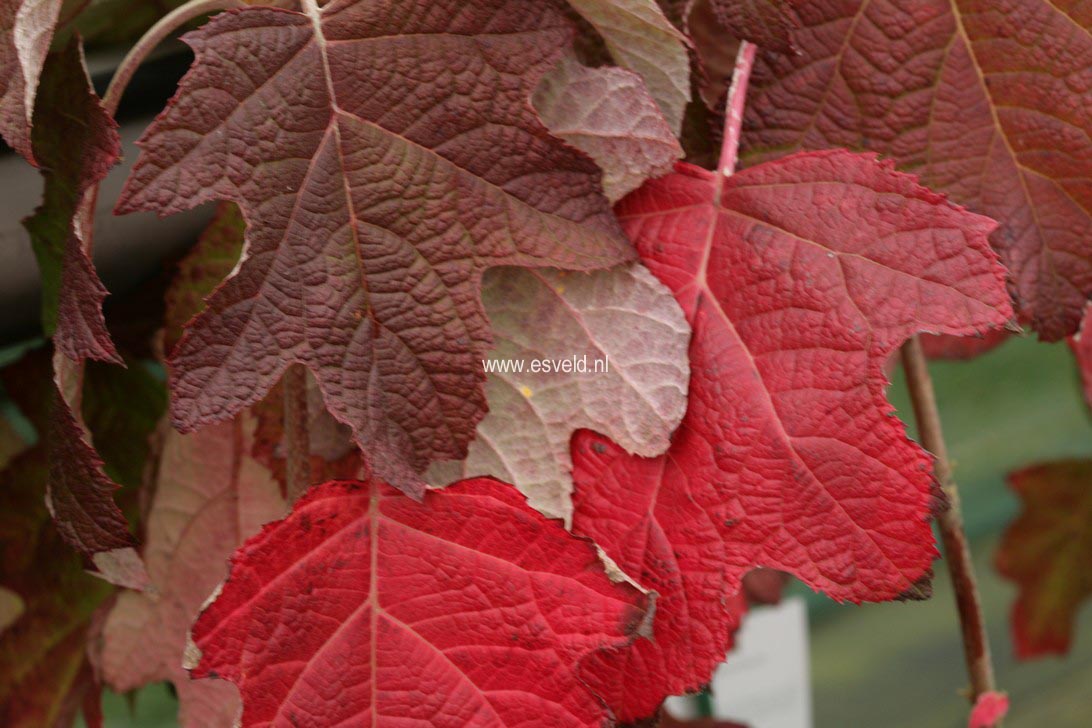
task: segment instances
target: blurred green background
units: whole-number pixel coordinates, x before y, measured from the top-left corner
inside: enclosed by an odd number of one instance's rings
[[[1016,663],[1009,638],[1008,611],[1016,593],[1012,585],[999,579],[992,567],[993,552],[1005,526],[1015,515],[1019,506],[1005,484],[1005,474],[1023,465],[1070,456],[1092,456],[1092,425],[1083,402],[1073,359],[1065,344],[1045,345],[1030,339],[1015,339],[972,362],[936,362],[932,368],[982,590],[1000,688],[1009,692],[1013,704],[1005,726],[1049,726],[1053,728],[1092,726],[1092,608],[1082,610],[1075,646],[1068,657]],[[938,561],[933,598],[925,602],[846,606],[809,593],[813,695],[817,727],[953,728],[966,725],[968,705],[957,691],[966,683],[956,613],[943,563]],[[156,685],[127,698],[108,693],[105,703],[108,728],[164,728],[175,725],[176,702],[168,686]],[[901,374],[896,374],[890,398],[906,421],[913,420]]]

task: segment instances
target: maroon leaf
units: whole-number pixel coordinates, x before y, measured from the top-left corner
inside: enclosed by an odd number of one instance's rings
[[[709,4],[718,22],[737,38],[751,41],[764,48],[783,53],[787,53],[793,50],[791,35],[797,21],[790,10],[793,4],[802,0],[709,0]]]
[[[47,334],[53,334],[55,346],[68,358],[78,362],[86,358],[122,363],[108,332],[101,308],[107,293],[88,254],[90,230],[80,229],[87,222],[78,218],[85,196],[99,184],[119,158],[120,144],[115,121],[106,113],[91,87],[78,38],[73,36],[62,51],[49,55],[41,81],[33,137],[34,153],[43,170],[45,181],[44,202],[25,223],[42,273],[43,289],[43,323]]]
[[[1092,13],[1082,3],[1053,3],[1043,0],[928,0],[906,3],[891,0],[824,0],[799,4],[796,11],[802,27],[793,34],[799,55],[761,54],[754,75],[745,126],[745,159],[751,162],[799,149],[839,147],[869,148],[894,157],[901,166],[920,175],[924,183],[950,193],[954,199],[1001,222],[991,241],[1010,271],[1019,314],[1047,340],[1056,340],[1074,332],[1092,287],[1092,144],[1092,104],[1087,103],[1092,63]]]
[[[235,553],[227,583],[192,628],[196,657],[189,663],[194,677],[218,676],[236,682],[243,696],[242,726],[294,724],[351,725],[418,723],[434,726],[503,725],[602,726],[608,718],[605,709],[577,679],[576,664],[601,647],[625,644],[643,619],[643,600],[636,590],[607,580],[591,545],[533,511],[512,487],[484,477],[427,493],[421,504],[378,482],[333,481],[312,489],[297,503],[288,519],[270,525]]]
[[[936,552],[929,523],[935,499],[929,456],[909,439],[885,398],[884,364],[896,347],[919,330],[965,335],[1004,323],[1011,314],[1001,269],[986,240],[996,224],[953,205],[872,156],[837,151],[800,154],[727,177],[683,164],[671,176],[649,182],[616,209],[648,267],[673,290],[693,326],[689,410],[666,455],[652,460],[629,456],[603,436],[585,432],[574,439],[575,532],[591,537],[628,573],[659,595],[653,641],[641,640],[586,677],[624,720],[649,715],[664,696],[694,689],[704,683],[723,655],[734,618],[724,603],[754,566],[783,569],[840,601],[882,600],[922,594]]]
[[[305,13],[256,8],[222,14],[187,38],[198,58],[172,103],[145,135],[144,150],[119,204],[121,211],[147,209],[169,214],[214,199],[235,199],[248,222],[248,243],[241,268],[210,299],[208,308],[178,345],[172,358],[173,420],[184,431],[229,417],[265,394],[291,362],[303,362],[315,373],[332,414],[352,427],[377,472],[406,491],[421,494],[420,472],[432,459],[461,458],[485,409],[480,361],[491,339],[478,294],[483,269],[497,265],[548,265],[581,270],[606,267],[633,257],[599,190],[595,164],[548,134],[529,105],[529,94],[571,37],[567,22],[549,3],[520,0],[333,2],[320,10],[308,0]]]

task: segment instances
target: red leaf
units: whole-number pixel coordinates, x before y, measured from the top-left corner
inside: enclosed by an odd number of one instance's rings
[[[1092,13],[1079,3],[1054,3],[1043,0],[920,0],[908,3],[891,0],[820,0],[795,7],[802,27],[793,33],[798,55],[762,54],[756,66],[743,139],[751,162],[798,149],[839,147],[868,148],[894,157],[900,165],[919,174],[925,184],[950,193],[955,200],[1002,222],[990,240],[1010,270],[1020,316],[1029,320],[1044,339],[1056,340],[1074,332],[1092,288],[1092,144],[1092,104],[1088,104],[1089,68],[1092,63]]]
[[[5,0],[0,6],[0,134],[8,144],[31,163],[36,163],[32,151],[31,132],[35,98],[43,64],[49,49],[63,0]]]
[[[491,339],[479,296],[481,272],[495,265],[548,265],[581,270],[608,267],[633,256],[598,188],[600,173],[591,161],[548,133],[529,104],[530,93],[572,36],[566,21],[550,3],[522,0],[336,1],[320,9],[310,0],[307,14],[259,7],[223,14],[187,37],[198,58],[175,99],[146,134],[143,151],[119,203],[120,211],[176,212],[215,198],[237,200],[250,227],[243,265],[209,300],[209,306],[176,348],[172,358],[173,420],[184,431],[227,418],[263,396],[292,361],[307,364],[316,375],[332,414],[351,426],[377,473],[408,492],[421,493],[420,471],[434,459],[461,458],[485,409],[481,361]]]
[[[999,572],[1019,585],[1019,595],[1011,613],[1016,656],[1026,659],[1054,653],[1066,653],[1071,643],[1076,611],[1092,593],[1092,460],[1068,460],[1028,467],[1009,475],[1009,484],[1024,505],[1021,514],[1006,530],[996,555],[996,565]]]
[[[976,701],[968,721],[968,728],[991,728],[1000,722],[1007,714],[1009,707],[1009,698],[1005,693],[987,692],[980,695]]]
[[[309,490],[286,520],[268,526],[234,555],[228,582],[192,628],[192,637],[201,654],[192,676],[223,676],[240,686],[244,704],[243,726],[282,724],[360,725],[415,722],[437,726],[506,725],[599,726],[608,718],[604,708],[578,681],[575,668],[582,658],[600,648],[625,644],[643,619],[643,598],[630,586],[609,583],[591,545],[530,509],[513,487],[483,477],[427,493],[421,504],[378,482],[333,481]]]
[[[885,398],[884,362],[907,337],[922,330],[964,335],[1004,323],[1010,314],[1002,271],[985,240],[995,223],[956,207],[871,156],[839,151],[800,154],[725,178],[685,164],[673,175],[651,182],[619,204],[617,212],[648,267],[673,290],[693,326],[689,409],[667,455],[654,459],[635,458],[600,436],[584,432],[574,439],[575,531],[593,538],[625,570],[659,595],[653,642],[641,640],[588,679],[624,720],[645,716],[667,695],[698,688],[722,658],[733,617],[723,604],[749,569],[762,565],[786,571],[841,601],[883,600],[919,594],[936,553],[929,524],[934,498],[929,456],[909,440]]]
[[[1012,334],[1008,330],[1002,329],[996,329],[979,336],[958,337],[943,335],[922,335],[921,340],[924,352],[931,359],[962,360],[969,360],[991,351],[1007,341]]]

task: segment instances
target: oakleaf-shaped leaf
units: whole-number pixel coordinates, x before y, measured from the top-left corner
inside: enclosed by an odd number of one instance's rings
[[[541,265],[572,269],[605,268],[633,257],[598,187],[600,173],[591,161],[548,133],[529,104],[532,91],[571,37],[571,28],[552,4],[528,0],[335,1],[321,8],[306,0],[304,13],[256,7],[222,14],[187,38],[197,57],[177,96],[144,137],[142,153],[119,203],[120,210],[178,211],[215,198],[238,201],[249,227],[243,265],[214,295],[172,356],[173,421],[184,432],[231,416],[263,396],[293,361],[313,370],[333,415],[351,426],[377,473],[410,492],[421,493],[420,472],[434,459],[461,458],[485,407],[480,361],[491,340],[479,297],[482,270],[496,265]]]
[[[1008,483],[1022,501],[1023,511],[1006,531],[996,555],[996,564],[999,572],[1019,585],[1019,595],[1012,612],[1012,625],[1016,655],[1022,659],[1067,652],[1071,644],[1075,616],[1082,603],[1092,595],[1092,460],[1069,460],[1033,466],[1010,474]]]
[[[204,299],[236,265],[244,244],[245,224],[237,207],[230,203],[222,203],[214,217],[195,245],[183,259],[166,293],[164,347],[169,353],[182,336],[183,326],[205,308]],[[307,377],[307,394],[309,417],[309,441],[311,448],[311,473],[315,481],[357,477],[361,469],[361,454],[352,442],[351,431],[328,414],[313,378]],[[250,450],[252,456],[268,468],[282,488],[287,491],[285,454],[283,446],[284,394],[279,383],[273,387],[265,398],[250,409],[258,422]]]
[[[232,421],[211,426],[189,436],[168,432],[158,469],[158,480],[147,524],[148,537],[143,553],[154,589],[144,592],[123,591],[102,627],[99,663],[104,682],[117,691],[127,691],[161,680],[171,680],[178,694],[180,703],[179,724],[185,728],[230,728],[241,707],[236,689],[224,681],[191,681],[182,667],[189,629],[206,600],[227,575],[229,555],[265,523],[282,517],[287,509],[276,480],[250,455],[255,421],[246,412]]]
[[[31,163],[35,163],[31,139],[32,120],[39,81],[63,0],[5,0],[0,6],[0,135],[14,149]]]
[[[193,626],[193,677],[220,676],[238,684],[244,702],[242,725],[376,725],[420,723],[441,728],[486,725],[602,726],[608,713],[576,677],[578,662],[599,648],[624,645],[643,619],[643,598],[633,587],[609,582],[592,546],[531,509],[512,487],[490,479],[474,479],[426,494],[422,504],[379,482],[333,481],[310,489],[285,520],[268,526],[234,555],[228,582]]]
[[[668,289],[639,264],[586,275],[543,270],[499,269],[487,274],[482,294],[497,343],[490,357],[486,391],[490,412],[479,425],[464,462],[436,464],[429,472],[431,483],[447,483],[467,476],[490,475],[512,483],[528,496],[529,503],[544,514],[569,521],[572,513],[570,440],[575,429],[590,428],[607,433],[628,451],[651,457],[664,452],[685,411],[689,369],[686,350],[691,334],[684,315]],[[524,371],[502,371],[518,366]]]
[[[595,28],[603,39],[613,59],[617,64],[634,72],[643,78],[649,91],[659,106],[672,132],[677,134],[681,128],[685,108],[690,99],[689,63],[686,37],[674,27],[654,0],[568,0],[570,6]]]
[[[745,161],[752,162],[794,150],[839,147],[869,148],[894,157],[902,168],[918,173],[925,184],[950,193],[955,200],[1002,223],[990,240],[1011,272],[1018,312],[1047,340],[1056,340],[1074,332],[1092,290],[1092,153],[1092,104],[1088,103],[1092,85],[1092,14],[1079,3],[1054,3],[1043,0],[924,0],[907,4],[893,0],[820,0],[795,7],[801,26],[793,35],[800,54],[760,54],[751,84],[744,134]]]
[[[884,366],[894,349],[919,330],[963,335],[1003,324],[1011,314],[1002,271],[986,240],[995,223],[954,206],[873,156],[840,151],[800,154],[727,177],[682,163],[673,175],[649,182],[616,209],[646,264],[675,293],[693,328],[688,412],[665,455],[651,460],[630,456],[601,435],[583,432],[574,440],[574,531],[592,538],[637,582],[660,593],[653,641],[642,640],[584,673],[624,720],[648,716],[666,695],[692,690],[704,683],[722,657],[733,620],[724,603],[750,568],[764,566],[784,570],[840,601],[883,600],[920,594],[936,553],[930,526],[935,494],[929,455],[909,439],[885,398]]]
[[[570,54],[566,54],[558,65],[542,79],[533,97],[535,107],[550,131],[592,157],[604,172],[603,187],[608,199],[616,201],[638,187],[648,178],[667,174],[683,153],[679,143],[639,76],[627,70],[613,67],[587,68]]]

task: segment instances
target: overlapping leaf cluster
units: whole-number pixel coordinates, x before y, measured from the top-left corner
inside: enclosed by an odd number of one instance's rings
[[[79,44],[57,2],[6,0],[0,13],[0,130],[11,146],[46,173],[46,202],[29,224],[44,275],[46,330],[54,332],[54,380],[34,386],[46,404],[22,405],[42,441],[5,464],[23,508],[7,530],[63,554],[45,572],[5,551],[0,566],[0,671],[14,675],[0,705],[5,725],[69,719],[96,676],[117,690],[172,680],[185,726],[382,724],[594,726],[653,717],[666,696],[701,688],[726,652],[744,611],[743,577],[758,566],[783,570],[837,600],[872,601],[926,596],[935,550],[929,522],[939,504],[929,455],[909,439],[884,397],[886,360],[916,333],[993,336],[1017,314],[1048,339],[1069,334],[1089,293],[1087,67],[1092,16],[1036,1],[938,3],[596,0],[315,0],[223,11],[184,38],[196,56],[176,95],[147,131],[116,211],[170,214],[217,200],[221,211],[169,284],[159,347],[167,367],[171,426],[104,417],[83,360],[120,361],[101,310],[104,293],[90,258],[96,186],[118,157],[116,126],[89,86]],[[719,151],[727,54],[745,38],[761,46],[744,132],[744,172]],[[308,453],[290,453],[280,378],[292,365],[306,366]],[[315,485],[292,504],[284,460],[302,457]],[[497,365],[605,360],[608,370],[526,371]],[[1046,596],[1027,597],[1065,613],[1088,585]],[[57,646],[20,667],[13,657],[27,639]],[[121,591],[83,574],[61,538]],[[62,610],[71,579],[99,585]],[[1004,568],[1029,583],[1035,563],[1015,557]],[[1028,631],[1049,649],[1065,636],[1042,633],[1039,610]],[[688,163],[711,151],[725,157],[715,171]],[[1059,491],[1037,518],[1065,506]],[[1035,538],[1033,522],[1009,538]]]

